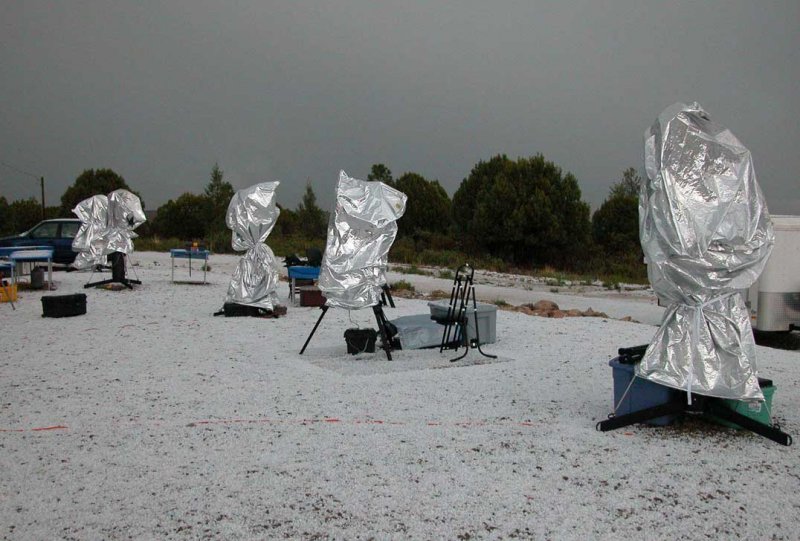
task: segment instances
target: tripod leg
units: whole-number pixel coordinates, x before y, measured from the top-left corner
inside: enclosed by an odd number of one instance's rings
[[[322,310],[321,314],[307,339],[304,344],[299,354],[303,354],[306,348],[321,322],[327,311],[328,306],[322,306],[321,310]]]
[[[388,300],[389,305],[393,308],[395,308],[396,307],[391,294],[390,288],[387,283],[382,286],[383,291],[385,295]]]
[[[791,436],[772,426],[760,423],[735,411],[725,407],[715,400],[711,400],[706,403],[705,408],[708,412],[729,422],[733,423],[782,445],[789,446],[793,443]]]
[[[682,399],[678,399],[670,402],[631,413],[612,417],[596,424],[596,429],[603,432],[613,430],[634,424],[643,422],[667,415],[679,414],[685,411],[685,405]]]
[[[113,279],[106,279],[108,280],[104,280],[92,283],[88,283],[84,285],[84,288],[88,288],[95,287],[117,282]]]
[[[385,323],[386,321],[385,316],[382,309],[382,305],[379,304],[373,307],[382,341],[382,346],[387,356],[387,360],[392,361],[391,350],[391,345],[389,341],[388,334]]]

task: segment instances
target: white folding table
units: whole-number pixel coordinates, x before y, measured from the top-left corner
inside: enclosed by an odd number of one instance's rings
[[[54,250],[51,246],[50,248],[28,249],[19,249],[10,253],[7,258],[14,264],[21,263],[47,262],[48,266],[48,289],[53,289],[52,270],[53,270],[52,261]],[[18,276],[15,274],[14,282],[16,283]]]

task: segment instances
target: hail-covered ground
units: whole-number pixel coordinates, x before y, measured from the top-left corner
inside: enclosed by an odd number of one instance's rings
[[[800,522],[800,460],[795,447],[783,447],[761,437],[695,420],[668,427],[635,426],[601,434],[594,426],[614,409],[610,361],[619,347],[649,342],[661,313],[649,295],[594,292],[567,295],[506,280],[477,287],[482,298],[520,304],[548,298],[566,309],[592,307],[610,317],[543,318],[505,310],[497,313],[497,342],[484,348],[498,358],[486,359],[473,350],[462,362],[449,363],[453,353],[434,350],[396,351],[389,362],[383,353],[347,355],[343,332],[350,327],[375,327],[372,311],[329,310],[304,355],[298,353],[320,310],[289,306],[287,316],[276,319],[212,317],[222,304],[236,256],[212,255],[207,286],[172,282],[169,255],[137,251],[132,258],[143,284],[132,291],[83,290],[89,274],[56,272],[57,294],[87,293],[87,315],[63,319],[42,318],[41,292],[22,291],[15,311],[0,303],[0,537],[11,539],[272,539],[276,538],[403,539],[509,539],[797,539]],[[773,416],[789,434],[800,434],[800,352],[758,348],[759,373],[776,381]],[[387,317],[428,313],[426,300],[399,299]],[[402,275],[421,290],[449,289],[452,281],[428,276]],[[180,260],[175,278],[188,279],[187,260]],[[278,293],[285,300],[289,287],[282,281]],[[195,261],[191,279],[203,278]],[[619,321],[627,315],[643,323]]]

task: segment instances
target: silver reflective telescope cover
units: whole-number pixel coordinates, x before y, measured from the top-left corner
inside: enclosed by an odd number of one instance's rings
[[[107,219],[108,199],[106,195],[95,195],[80,202],[72,211],[81,221],[81,225],[72,243],[72,249],[78,252],[73,265],[77,269],[87,269],[99,264],[103,264],[105,259],[104,249],[105,245],[104,238],[107,225]]]
[[[281,212],[276,203],[276,190],[280,183],[276,181],[260,183],[236,192],[230,202],[226,217],[227,226],[232,230],[232,247],[238,251],[246,251],[237,265],[228,288],[225,302],[253,306],[272,311],[278,302],[276,290],[279,278],[277,266],[273,252],[265,243]]]
[[[647,176],[640,191],[640,238],[650,281],[660,300],[668,306],[661,325],[636,370],[637,375],[661,384],[693,393],[736,400],[764,400],[757,379],[755,345],[748,310],[740,293],[754,283],[765,266],[774,242],[774,234],[766,203],[757,182],[750,153],[729,130],[714,122],[698,103],[690,105],[677,104],[667,108],[645,134],[645,163]]]
[[[134,252],[133,239],[138,237],[133,231],[146,221],[139,197],[127,190],[119,189],[107,195],[95,195],[80,202],[72,211],[83,222],[72,244],[73,249],[79,252],[73,264],[74,268],[83,269],[105,263],[106,256],[115,252],[130,254]]]
[[[359,309],[376,305],[380,302],[381,288],[386,282],[385,273],[388,267],[388,253],[396,237],[398,228],[396,221],[403,216],[406,207],[407,195],[383,183],[376,181],[364,181],[349,177],[344,171],[340,171],[336,194],[335,210],[329,223],[326,247],[320,270],[319,287],[326,299],[326,305],[348,309]]]
[[[110,193],[108,197],[108,227],[106,237],[106,254],[117,252],[130,254],[134,252],[133,239],[139,236],[133,231],[146,221],[139,197],[127,190],[119,189]]]

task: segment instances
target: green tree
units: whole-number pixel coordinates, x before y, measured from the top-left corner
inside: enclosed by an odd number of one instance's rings
[[[184,193],[175,200],[170,200],[158,209],[152,228],[153,232],[165,237],[175,237],[187,241],[203,239],[207,231],[207,223],[210,212],[210,202],[208,196],[189,193]]]
[[[62,206],[47,206],[45,209],[45,219],[66,218],[75,218],[75,215],[72,213],[65,213],[61,207]]]
[[[592,234],[594,241],[602,250],[605,255],[617,257],[626,254],[632,254],[641,261],[643,257],[639,240],[638,197],[641,178],[632,167],[624,170],[622,180],[614,184],[610,189],[609,195],[592,217]]]
[[[437,180],[429,181],[419,174],[409,172],[399,177],[394,183],[394,187],[407,195],[408,199],[404,216],[398,221],[399,231],[401,235],[414,237],[416,241],[423,232],[438,233],[447,233],[451,223],[451,202],[449,197]]]
[[[367,178],[368,181],[378,181],[383,182],[392,186],[393,180],[392,174],[388,167],[381,163],[382,164],[372,164],[371,171]]]
[[[0,196],[0,235],[18,234],[26,231],[38,223],[41,219],[41,204],[34,198],[14,201],[10,205],[4,197]],[[45,208],[45,219],[57,218],[62,216],[61,207],[55,206]],[[35,205],[39,205],[37,213]],[[65,217],[74,217],[72,214]]]
[[[611,187],[610,192],[610,196],[625,196],[638,198],[642,180],[641,176],[636,171],[633,167],[628,167],[623,173],[622,179]]]
[[[28,230],[41,221],[42,214],[41,207],[41,202],[32,197],[28,199],[17,200],[7,205],[8,221],[9,225],[6,229],[8,233],[18,234]]]
[[[487,162],[481,162],[474,167],[469,177],[464,180],[454,196],[454,218],[459,229],[467,235],[472,249],[477,249],[519,264],[551,264],[574,267],[586,248],[590,237],[589,207],[581,198],[581,192],[576,178],[570,173],[563,174],[560,168],[540,155],[529,158],[519,158],[514,162],[504,155],[495,156]]]
[[[486,162],[482,161],[474,166],[469,176],[463,180],[453,197],[453,219],[461,234],[466,236],[466,240],[477,239],[478,233],[475,229],[475,214],[478,204],[478,194],[492,184],[493,180],[498,177],[510,161],[506,155],[498,155]]]
[[[277,204],[277,206],[280,210],[280,214],[275,226],[275,233],[285,237],[294,235],[300,232],[302,227],[298,218],[297,212]]]
[[[316,197],[310,182],[308,180],[306,187],[301,203],[298,205],[296,213],[298,222],[302,228],[302,232],[307,236],[317,238],[325,238],[327,231],[328,217],[328,213],[322,210],[316,203]]]
[[[204,192],[209,204],[209,214],[205,219],[207,226],[206,230],[209,234],[227,231],[226,220],[227,209],[235,193],[234,189],[230,183],[224,180],[223,172],[216,162],[212,169],[210,182],[206,187]]]
[[[123,178],[111,169],[88,169],[78,176],[72,186],[69,187],[61,197],[61,204],[62,212],[66,215],[72,215],[72,209],[79,203],[85,199],[97,195],[105,195],[117,189],[126,189],[132,192],[138,196],[139,194],[131,189]],[[144,201],[141,206],[144,208]]]
[[[8,201],[4,196],[0,196],[0,235],[5,235],[13,233],[10,215],[10,211]]]

